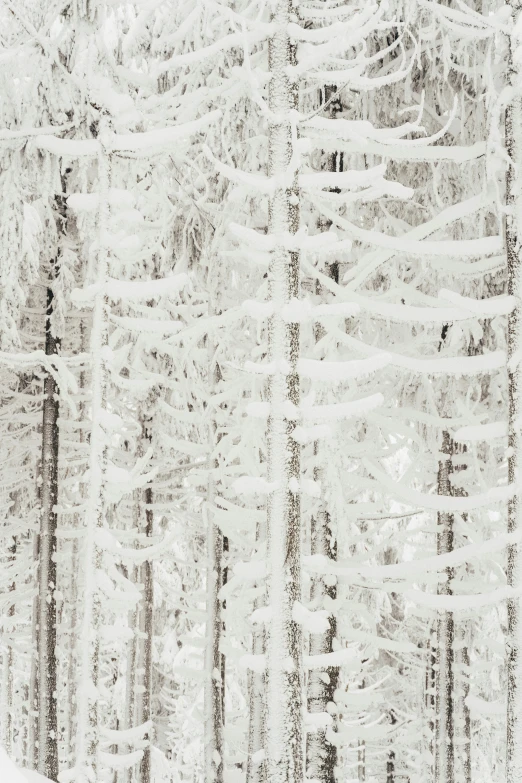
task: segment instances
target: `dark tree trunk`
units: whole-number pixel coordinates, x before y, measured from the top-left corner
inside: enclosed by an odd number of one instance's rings
[[[454,779],[454,670],[454,650],[455,632],[453,614],[449,612],[442,612],[438,622],[438,701],[439,705],[438,716],[439,723],[438,738],[438,762],[437,767],[439,783],[453,783]],[[444,432],[441,452],[448,458],[439,461],[438,482],[438,495],[453,496],[451,477],[453,470],[452,458],[455,452],[455,445],[448,432]],[[437,549],[439,555],[453,551],[454,529],[454,518],[452,513],[438,513],[438,534]],[[451,567],[446,572],[447,580],[439,586],[439,594],[451,596],[454,571]]]
[[[58,473],[59,439],[58,423],[59,411],[59,389],[53,376],[48,372],[44,381],[41,476],[42,476],[39,560],[38,627],[38,699],[39,707],[38,748],[38,772],[55,782],[58,775],[58,730],[56,697],[57,683],[56,634],[56,586],[57,516],[55,508],[58,501]],[[54,296],[50,286],[47,290],[47,309],[45,327],[45,354],[51,358],[59,352],[59,340],[53,335],[52,320]]]

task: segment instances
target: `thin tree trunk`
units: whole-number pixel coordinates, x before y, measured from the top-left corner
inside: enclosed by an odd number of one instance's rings
[[[208,783],[223,783],[224,773],[224,729],[223,658],[220,648],[222,633],[222,601],[219,594],[224,582],[223,554],[224,540],[222,532],[214,521],[212,507],[215,496],[215,481],[213,475],[209,479],[207,497],[208,508],[207,537],[207,605],[206,609],[207,635],[205,654],[205,738],[204,747],[205,779]],[[210,369],[212,388],[216,386],[221,376],[218,363],[216,363],[214,346],[210,346]],[[210,435],[211,450],[215,448],[215,426],[213,423]],[[213,468],[218,468],[216,459],[213,463]]]
[[[27,758],[26,762],[29,768],[35,770],[38,765],[38,747],[37,743],[38,731],[38,613],[38,591],[33,598],[32,617],[32,627],[31,636],[32,642],[29,687],[28,721],[27,744]],[[35,563],[39,560],[39,535],[35,532],[33,546],[33,559]],[[37,495],[40,499],[40,488]]]
[[[334,783],[337,760],[337,745],[330,741],[334,726],[328,729],[321,729],[306,736],[306,767],[307,777],[326,783]],[[308,712],[331,712],[339,679],[339,667],[330,667],[322,669],[314,669],[309,673],[307,694]],[[331,560],[337,560],[337,547],[335,535],[332,528],[330,515],[324,505],[311,522],[311,554],[324,556]],[[324,633],[311,634],[309,649],[311,655],[332,653],[333,649],[333,641],[336,637],[337,626],[335,617],[330,616],[328,629]],[[311,590],[311,600],[316,610],[326,608],[325,601],[335,600],[337,595],[336,583],[328,585],[321,576],[312,577]],[[324,87],[319,102],[328,106],[328,116],[334,119],[339,107],[328,103],[335,94],[337,88],[333,86]],[[331,171],[342,170],[342,157],[335,153],[328,156],[327,170]],[[339,284],[339,263],[333,263],[328,268],[328,273],[335,283]],[[316,324],[315,333],[316,342],[324,336],[324,329]],[[316,468],[314,479],[323,484],[321,468]],[[319,443],[314,443],[314,451],[316,458],[319,453]],[[317,283],[316,293],[321,294],[321,286]]]
[[[464,626],[458,635],[459,639],[463,646],[459,650],[456,657],[459,673],[459,701],[457,713],[459,721],[458,744],[457,766],[458,778],[463,783],[471,783],[471,720],[470,711],[466,701],[470,691],[469,678],[469,670],[470,664],[469,655],[466,637],[466,630]]]
[[[78,596],[77,586],[78,548],[78,540],[73,538],[70,548],[70,563],[71,575],[69,591],[70,608],[68,628],[69,632],[67,648],[68,658],[66,672],[66,685],[67,693],[64,703],[64,724],[66,728],[65,741],[65,764],[70,763],[73,751],[73,743],[75,719],[75,685],[76,651],[77,618],[78,614],[77,606]]]
[[[55,510],[58,500],[58,474],[59,440],[58,424],[59,410],[59,392],[57,384],[51,373],[47,373],[44,384],[41,473],[42,477],[38,591],[38,691],[39,695],[38,750],[38,772],[56,782],[58,775],[58,729],[56,696],[57,688],[56,627],[56,589],[57,515]],[[52,322],[54,295],[51,286],[47,290],[47,308],[45,328],[45,352],[47,356],[56,356],[59,350],[59,340],[53,333]]]
[[[141,581],[144,586],[143,604],[141,610],[144,639],[142,647],[143,653],[141,664],[143,675],[142,691],[140,695],[140,724],[146,723],[151,720],[153,630],[154,591],[153,578],[153,562],[147,559],[141,567]],[[151,777],[151,751],[152,733],[149,729],[143,737],[150,743],[145,747],[139,769],[139,777],[140,783],[150,783]],[[147,538],[151,538],[153,534],[153,519],[154,513],[152,508],[153,494],[151,486],[145,488],[144,494],[146,523],[145,532]]]
[[[129,640],[127,652],[126,691],[124,729],[131,729],[135,724],[137,671],[138,665],[139,604],[137,604],[129,614],[129,626],[132,632],[132,636]],[[135,490],[134,495],[134,504],[135,520],[139,525],[140,505],[139,500],[140,490]],[[130,783],[133,780],[135,771],[133,767],[129,767],[124,771],[122,776],[126,783]],[[133,566],[129,575],[125,574],[135,586],[138,582],[138,566]],[[132,751],[134,747],[128,745],[128,752]]]
[[[438,783],[454,783],[454,640],[455,636],[453,614],[449,612],[442,612],[438,621],[438,699],[439,703],[438,720],[438,753],[439,757],[438,768]],[[438,481],[438,494],[444,496],[452,496],[451,475],[453,470],[452,457],[454,453],[454,444],[448,432],[444,432],[441,452],[448,457],[439,462]],[[438,513],[438,535],[437,550],[439,555],[453,551],[453,515],[449,513]],[[453,568],[446,568],[447,580],[439,586],[439,595],[452,596]]]
[[[108,341],[108,315],[109,305],[105,291],[105,283],[108,272],[109,249],[107,245],[109,221],[110,156],[106,149],[101,149],[98,159],[100,203],[99,218],[99,247],[96,280],[99,288],[94,301],[91,335],[92,386],[89,491],[86,516],[84,554],[84,592],[82,629],[76,747],[76,760],[79,782],[83,783],[92,779],[97,780],[99,773],[99,732],[98,691],[101,603],[96,576],[102,565],[101,550],[96,540],[96,531],[103,526],[106,506],[107,438],[101,423],[101,417],[107,408],[108,371],[106,349]]]
[[[358,773],[358,777],[359,783],[365,783],[366,779],[366,744],[364,740],[360,740],[357,750],[358,766],[357,764]]]
[[[13,659],[12,642],[14,635],[14,621],[7,622],[7,634],[6,647],[3,658],[3,673],[2,696],[3,703],[2,718],[2,744],[9,757],[12,755],[13,723]],[[9,561],[14,569],[15,559],[16,561],[17,543],[16,538],[13,538],[13,544],[8,548],[9,554]],[[8,608],[7,615],[10,618],[14,618],[15,612],[15,606],[13,602]],[[9,591],[14,592],[17,584],[13,581],[9,586]]]
[[[267,510],[268,605],[272,611],[267,636],[267,686],[266,729],[267,777],[271,783],[302,783],[304,778],[302,640],[302,630],[292,617],[295,602],[301,600],[301,536],[299,484],[300,478],[300,447],[292,437],[295,424],[289,409],[298,408],[300,401],[300,387],[297,363],[299,356],[299,323],[286,323],[280,309],[292,299],[299,297],[300,279],[299,254],[279,244],[271,254],[268,276],[269,296],[276,309],[268,328],[268,361],[279,364],[278,372],[270,377],[268,391],[270,410],[267,432],[267,478],[269,485]],[[287,69],[296,63],[296,48],[289,38],[288,27],[293,18],[293,6],[289,0],[278,0],[273,7],[272,20],[275,30],[269,41],[268,59],[271,78],[269,85],[269,174],[277,183],[269,204],[268,231],[274,237],[297,233],[299,223],[299,193],[296,172],[289,172],[294,150],[291,112],[297,108],[298,88],[289,78]],[[284,178],[290,178],[287,184],[280,184]]]
[[[76,680],[78,628],[78,581],[77,577],[79,564],[79,543],[77,538],[73,538],[70,551],[70,586],[69,591],[70,611],[68,649],[67,686],[67,706],[66,710],[67,726],[67,737],[65,762],[67,766],[73,763],[76,722]],[[87,346],[86,335],[86,328],[82,318],[79,325],[80,337],[80,351],[84,352]],[[82,370],[79,376],[79,388],[83,398],[86,392],[86,373]],[[84,399],[80,399],[78,409],[79,421],[85,421],[86,411],[86,404]],[[86,437],[85,430],[80,428],[78,436],[82,455]],[[81,503],[85,502],[86,496],[86,486],[82,483],[79,490]],[[81,515],[77,514],[74,519],[77,529],[81,524]]]
[[[266,762],[264,757],[265,741],[265,701],[264,697],[266,681],[263,673],[250,671],[248,677],[249,713],[248,748],[246,783],[266,783]],[[262,627],[253,631],[252,652],[255,655],[265,655],[265,633]],[[266,534],[265,524],[257,525],[256,538],[257,543],[264,541]],[[262,607],[262,599],[256,599],[254,609]]]
[[[506,147],[511,163],[507,173],[506,190],[506,201],[509,211],[506,217],[506,241],[508,276],[508,294],[515,296],[519,302],[522,294],[521,245],[522,239],[520,222],[522,161],[522,98],[519,92],[520,75],[519,71],[520,55],[519,35],[520,23],[520,6],[512,0],[512,23],[509,28],[513,33],[508,64],[508,80],[514,94],[506,112]],[[507,641],[507,737],[506,775],[507,783],[519,783],[522,779],[522,625],[520,598],[516,597],[507,601],[508,628]],[[522,387],[520,378],[521,368],[520,352],[522,344],[520,304],[509,314],[508,327],[508,395],[509,399],[508,420],[508,481],[514,487],[520,482],[520,471],[522,467],[519,417],[521,413],[520,398]],[[514,544],[508,548],[507,567],[508,586],[519,589],[522,584],[522,545]],[[508,503],[508,533],[514,533],[522,530],[522,504],[516,493]]]
[[[328,740],[328,729],[321,729],[307,735],[307,777],[326,783],[334,783],[337,758],[337,746]],[[308,679],[308,712],[331,712],[330,706],[334,701],[334,694],[338,686],[339,674],[339,667],[329,667],[322,669],[315,669],[310,672]],[[319,554],[333,560],[337,558],[337,548],[331,528],[329,513],[322,509],[312,521],[311,542],[311,555]],[[329,617],[329,628],[323,633],[310,635],[310,655],[326,654],[333,651],[333,641],[336,636],[336,621],[334,617]],[[314,609],[322,609],[325,598],[335,600],[337,593],[336,585],[327,585],[321,577],[312,579],[311,592],[311,599]]]
[[[392,745],[391,749],[388,752],[386,768],[386,783],[395,783],[395,752]],[[390,722],[392,726],[396,724],[397,720],[396,716],[393,710],[390,713]]]
[[[429,732],[428,745],[430,757],[429,770],[433,780],[437,780],[437,734],[438,730],[437,707],[437,625],[430,629],[430,637],[428,643],[428,657],[426,673],[426,707],[428,719],[428,726]]]

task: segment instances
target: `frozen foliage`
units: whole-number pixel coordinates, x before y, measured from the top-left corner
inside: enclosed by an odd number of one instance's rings
[[[522,365],[520,241],[522,141],[522,17],[519,6],[487,0],[372,2],[161,0],[16,3],[3,0],[0,59],[0,392],[0,780],[11,783],[288,783],[429,783],[519,782],[522,777],[522,566],[520,373]]]

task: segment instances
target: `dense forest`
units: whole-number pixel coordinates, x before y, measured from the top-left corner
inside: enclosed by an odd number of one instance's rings
[[[0,779],[5,783],[522,783],[522,201],[522,5],[481,0],[0,0]]]

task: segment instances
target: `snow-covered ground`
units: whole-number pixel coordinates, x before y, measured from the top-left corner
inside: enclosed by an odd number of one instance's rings
[[[21,770],[17,768],[7,755],[4,749],[0,746],[0,779],[1,783],[51,783],[48,779],[36,772],[31,770]]]

